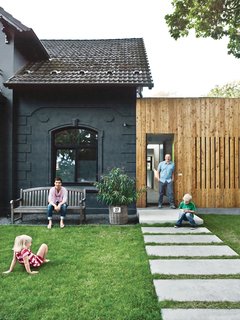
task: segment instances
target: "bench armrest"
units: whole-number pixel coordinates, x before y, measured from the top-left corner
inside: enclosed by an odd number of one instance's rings
[[[17,198],[19,199],[14,199],[10,201],[11,206],[12,205],[15,205],[21,201],[22,201],[22,198]]]
[[[19,199],[14,199],[10,201],[11,213],[11,222],[13,225],[14,221],[14,210],[18,205],[19,207],[21,200],[22,202],[22,198],[17,198]],[[22,214],[20,214],[20,218],[22,218]]]
[[[86,197],[86,190],[84,189],[82,193],[84,197],[85,198],[82,198],[79,202],[79,204],[82,205],[80,206],[85,205]]]
[[[81,205],[83,205],[85,203],[86,199],[87,198],[84,198],[80,200],[79,203]]]
[[[85,197],[79,201],[80,211],[80,223],[82,223],[86,221],[86,207],[85,200],[86,202],[86,197]]]

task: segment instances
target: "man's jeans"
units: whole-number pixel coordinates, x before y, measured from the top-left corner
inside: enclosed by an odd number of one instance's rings
[[[196,222],[194,220],[194,214],[187,212],[189,213],[186,213],[180,212],[179,215],[180,218],[177,220],[176,224],[177,226],[181,226],[183,221],[189,221],[189,222],[192,226],[196,226]]]
[[[63,204],[62,206],[61,204],[60,214],[60,218],[63,219],[65,218],[67,210],[67,204]],[[47,210],[47,212],[48,220],[52,220],[52,216],[54,209],[54,207],[50,204],[49,203]]]
[[[167,181],[163,183],[163,182],[160,181],[159,184],[159,198],[158,205],[162,205],[163,201],[163,199],[165,188],[166,190],[166,194],[168,198],[170,205],[174,205],[174,201],[173,186],[173,181],[172,181],[168,183]]]

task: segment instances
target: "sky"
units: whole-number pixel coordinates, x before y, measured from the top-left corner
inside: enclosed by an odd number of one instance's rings
[[[33,30],[39,39],[104,39],[127,38],[143,38],[145,45],[154,84],[154,88],[150,90],[144,88],[143,97],[170,96],[179,97],[200,97],[205,95],[217,85],[221,86],[227,83],[240,80],[240,61],[227,53],[227,39],[215,40],[208,38],[195,38],[193,31],[190,36],[175,41],[170,35],[164,17],[168,13],[172,12],[171,0],[70,0],[66,1],[60,0],[43,0],[39,1],[29,0],[0,0],[0,6],[14,17]]]

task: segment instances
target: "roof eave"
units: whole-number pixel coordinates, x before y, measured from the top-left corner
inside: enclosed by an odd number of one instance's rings
[[[4,29],[8,27],[13,29],[17,38],[20,37],[20,38],[25,35],[27,40],[31,39],[32,41],[38,48],[40,50],[39,53],[41,59],[49,59],[50,57],[48,53],[45,48],[32,29],[27,27],[24,25],[18,20],[14,18],[9,14],[1,8],[0,9],[0,21],[3,25]],[[5,32],[4,30],[2,31]]]
[[[8,82],[8,81],[4,83],[4,86],[10,89],[18,88],[22,87],[31,86],[45,86],[43,87],[50,86],[76,86],[80,87],[93,86],[104,86],[123,87],[136,87],[134,88],[141,87],[147,87],[150,89],[152,89],[154,85],[153,83],[18,83]]]

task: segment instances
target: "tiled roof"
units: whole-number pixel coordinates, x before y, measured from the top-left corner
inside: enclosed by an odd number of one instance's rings
[[[38,62],[31,62],[6,82],[6,85],[10,87],[14,85],[41,84],[67,84],[90,85],[123,85],[139,87],[139,86],[152,88],[153,84],[144,44],[143,38],[131,38],[127,39],[114,39],[92,40],[40,40],[51,59]]]

